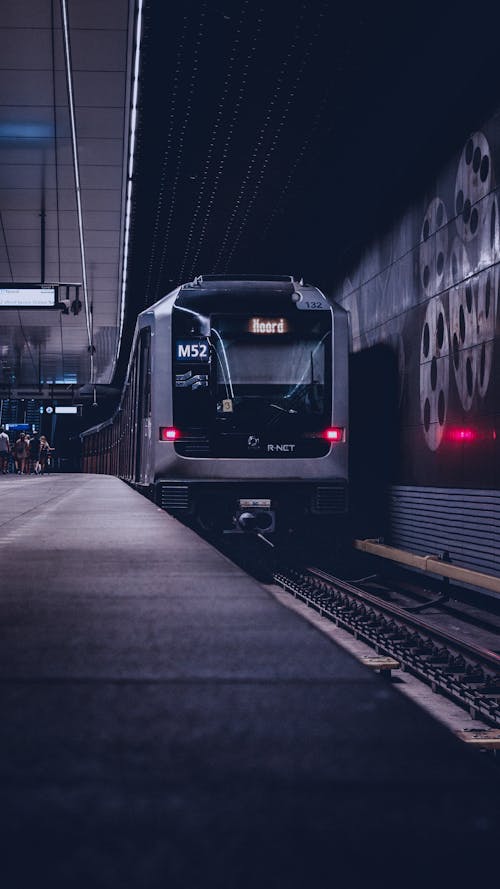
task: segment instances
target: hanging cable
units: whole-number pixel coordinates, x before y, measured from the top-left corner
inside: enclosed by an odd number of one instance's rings
[[[58,281],[61,282],[61,264],[60,231],[59,196],[59,174],[58,151],[58,136],[57,125],[56,102],[55,63],[55,15],[54,6],[55,0],[51,0],[51,47],[52,69],[52,90],[53,112],[54,140],[55,193],[56,211],[57,249],[58,275]],[[59,315],[62,372],[61,379],[65,380],[65,362],[63,336],[63,332],[62,311]]]
[[[55,60],[55,17],[54,6],[55,0],[51,0],[51,48],[52,70],[52,92],[53,114],[54,140],[54,157],[55,179],[55,190],[56,212],[57,234],[58,275],[58,281],[61,281],[61,261],[60,238],[59,193],[59,174],[58,151],[58,136],[56,106]]]
[[[175,124],[175,117],[177,97],[180,79],[180,73],[186,37],[187,26],[189,20],[186,14],[183,20],[183,27],[179,38],[176,59],[176,65],[172,80],[172,86],[170,98],[169,131],[168,129],[166,146],[164,152],[160,177],[160,187],[158,195],[153,232],[151,240],[152,244],[145,293],[144,306],[150,305],[151,300],[150,293],[152,285],[153,270],[156,258],[157,246],[160,239],[160,223],[165,196],[167,176]]]
[[[201,228],[200,234],[197,240],[197,248],[192,260],[189,275],[190,279],[194,275],[199,256],[205,241],[206,233],[221,179],[233,137],[236,124],[240,115],[240,110],[247,87],[248,75],[251,64],[254,60],[259,35],[262,31],[263,9],[259,9],[257,17],[256,28],[250,44],[250,49],[242,69],[242,76],[231,119],[228,125],[226,138],[224,143],[220,162],[214,178],[212,189]]]
[[[288,47],[286,55],[282,62],[276,81],[276,85],[273,93],[264,112],[264,121],[257,136],[247,169],[241,182],[239,191],[214,265],[212,270],[216,270],[224,253],[237,215],[243,200],[244,195],[249,186],[259,151],[263,144],[266,132],[270,126],[271,114],[283,87],[284,77],[289,64],[295,53],[301,38],[305,9],[302,5],[295,27],[293,38]]]
[[[238,231],[226,259],[223,269],[226,273],[247,224],[250,213],[257,199],[270,160],[275,150],[283,128],[290,111],[300,80],[312,53],[314,43],[320,35],[322,26],[322,20],[326,13],[325,5],[318,18],[318,23],[302,55],[301,62],[297,69],[297,72],[288,91],[284,109],[269,146],[262,161],[255,185],[242,217]],[[280,85],[275,94],[276,100],[282,87],[282,78],[277,78]],[[289,54],[285,60],[288,65]],[[269,110],[274,102],[270,101]]]
[[[138,102],[140,59],[142,28],[143,0],[137,0],[137,6],[135,26],[135,36],[131,102],[130,113],[127,172],[125,206],[125,218],[123,230],[123,236],[121,260],[120,298],[117,322],[118,326],[118,334],[116,338],[116,349],[113,364],[113,372],[118,360],[124,324],[128,267],[129,247],[131,224],[133,176],[135,161],[136,133],[138,114]],[[89,349],[92,355],[95,350],[93,344]]]
[[[177,188],[181,172],[184,141],[187,126],[191,116],[195,86],[198,78],[199,58],[199,49],[204,32],[204,19],[206,15],[206,2],[204,2],[201,11],[199,28],[193,50],[193,61],[187,98],[183,112],[183,122],[179,133],[177,161],[172,190],[166,228],[163,238],[163,245],[154,298],[158,298],[162,282],[163,273],[168,253],[170,232],[175,208]]]
[[[240,18],[236,29],[234,42],[231,48],[226,72],[222,94],[217,106],[214,123],[212,127],[210,143],[206,155],[201,184],[198,190],[196,205],[192,217],[181,267],[176,280],[183,281],[184,272],[191,246],[194,230],[199,214],[205,191],[209,169],[211,165],[218,134],[220,128],[224,110],[232,83],[234,64],[241,40],[241,34],[248,9],[248,0],[243,0],[240,12]]]
[[[90,314],[84,235],[78,151],[73,83],[69,26],[67,6],[67,0],[60,0],[63,29],[63,38],[66,78],[71,135],[76,203],[77,203],[77,212],[84,301],[90,362],[90,381],[94,381],[94,358],[90,324]]]
[[[302,143],[289,170],[287,178],[276,203],[269,216],[267,221],[262,230],[261,239],[265,240],[276,217],[284,207],[285,201],[298,169],[309,149],[326,109],[330,93],[330,86],[328,86],[316,114],[312,125],[305,140]]]

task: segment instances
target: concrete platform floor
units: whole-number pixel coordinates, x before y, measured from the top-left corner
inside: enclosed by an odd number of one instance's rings
[[[0,889],[43,887],[174,889],[284,887],[435,886],[444,878],[456,887],[496,877],[500,820],[500,771],[490,761],[462,747],[444,729],[298,615],[283,607],[269,592],[183,526],[115,478],[55,474],[45,477],[0,476],[0,713]]]

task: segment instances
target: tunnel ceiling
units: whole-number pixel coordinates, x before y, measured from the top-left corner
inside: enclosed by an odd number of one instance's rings
[[[118,370],[113,367],[120,323],[121,261],[124,242],[128,145],[135,24],[140,0],[66,0],[69,20],[88,300],[79,313],[43,310],[0,310],[1,395],[33,392],[52,384],[71,395],[72,385],[90,381],[89,342],[94,346],[94,381],[106,383],[122,378],[136,314],[179,283],[201,273],[296,273],[328,290],[369,240],[382,232],[401,207],[428,185],[441,165],[500,102],[495,45],[499,15],[494,3],[460,15],[452,4],[339,4],[321,0],[241,0],[187,0],[182,4],[145,0],[143,9],[135,167],[132,180],[132,207],[124,334]],[[60,0],[0,0],[0,278],[3,283],[41,281],[41,213],[45,213],[45,281],[83,281]]]
[[[134,4],[126,0],[67,0],[71,81],[80,190],[85,272],[83,268],[64,38],[62,8],[58,0],[0,0],[0,280],[1,284],[36,282],[81,284],[81,289],[60,287],[59,298],[67,302],[63,309],[0,309],[0,381],[2,397],[54,392],[70,398],[76,385],[90,380],[90,344],[95,346],[95,381],[110,382],[117,344],[117,320],[119,313],[120,250],[123,238],[123,173],[129,114],[130,53]]]
[[[129,318],[177,284],[203,272],[296,273],[328,289],[357,252],[393,218],[399,207],[425,186],[442,164],[500,99],[496,69],[495,26],[500,17],[493,4],[463,14],[450,4],[412,4],[338,3],[315,0],[265,3],[253,0],[164,4],[153,0],[146,5],[141,75],[141,107],[128,306]]]

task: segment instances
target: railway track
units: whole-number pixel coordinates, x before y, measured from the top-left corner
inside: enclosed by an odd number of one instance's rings
[[[433,690],[442,692],[468,710],[473,718],[480,718],[494,727],[500,727],[500,656],[494,652],[464,640],[460,637],[431,625],[424,619],[355,586],[318,568],[290,568],[278,567],[273,573],[274,582],[336,624],[373,647],[377,653],[395,657],[404,669],[431,685]]]

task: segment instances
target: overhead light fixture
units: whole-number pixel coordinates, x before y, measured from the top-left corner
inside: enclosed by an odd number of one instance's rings
[[[28,123],[18,122],[6,122],[0,123],[0,140],[5,141],[16,141],[21,140],[34,141],[38,141],[42,139],[50,139],[54,137],[54,127],[50,124],[35,122]]]
[[[115,360],[117,360],[122,336],[124,320],[129,248],[133,178],[135,158],[138,95],[142,25],[143,0],[138,0],[137,5],[135,35],[134,57],[132,91],[130,114],[129,141],[127,171],[127,183],[125,203],[125,217],[123,247],[121,277],[121,287],[119,317],[119,328]]]

